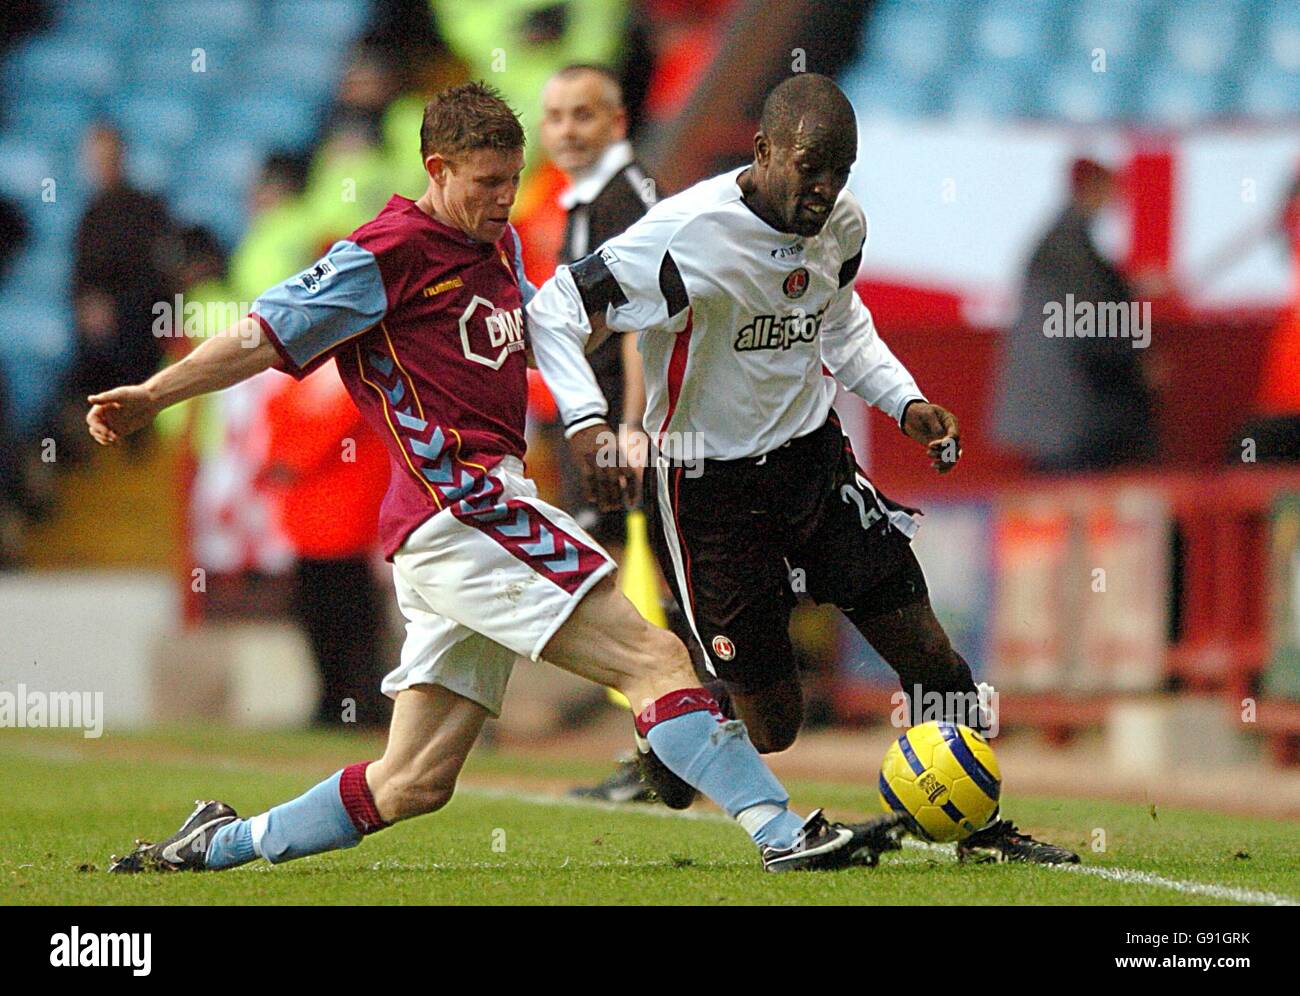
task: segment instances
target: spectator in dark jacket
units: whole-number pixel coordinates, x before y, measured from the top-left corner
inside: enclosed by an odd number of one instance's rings
[[[176,286],[170,268],[179,251],[166,208],[159,199],[130,187],[125,175],[125,150],[121,136],[111,126],[96,124],[88,131],[83,147],[84,165],[98,188],[76,232],[72,295],[76,324],[75,356],[68,376],[66,393],[81,422],[85,396],[120,383],[140,383],[156,372],[164,350],[162,340],[153,334],[155,303],[170,303]],[[78,426],[77,439],[84,437],[84,426]]]
[[[1080,159],[1071,166],[1071,200],[1033,250],[1023,281],[1018,318],[1003,340],[994,429],[1000,443],[1020,455],[1032,469],[1044,471],[1095,470],[1148,461],[1155,451],[1151,395],[1142,365],[1142,345],[1149,341],[1149,323],[1144,343],[1136,325],[1121,336],[1101,324],[1120,305],[1130,315],[1135,296],[1126,278],[1096,248],[1089,224],[1115,196],[1117,185],[1113,173],[1095,162]],[[1099,334],[1062,334],[1050,325],[1053,314],[1071,323],[1070,314],[1081,306],[1093,308]]]

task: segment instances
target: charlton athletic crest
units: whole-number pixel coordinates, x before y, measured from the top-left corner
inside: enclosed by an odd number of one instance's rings
[[[714,637],[712,641],[712,648],[715,655],[720,659],[725,661],[729,661],[733,659],[735,655],[735,647],[731,640],[725,636],[719,634]]]
[[[797,299],[803,296],[808,285],[809,277],[807,269],[803,267],[799,267],[788,274],[783,285],[783,290],[786,297],[790,299]]]

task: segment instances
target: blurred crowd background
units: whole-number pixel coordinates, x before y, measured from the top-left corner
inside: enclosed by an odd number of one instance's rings
[[[958,472],[941,481],[888,421],[843,398],[840,407],[872,476],[892,495],[928,511],[918,544],[937,608],[978,675],[1005,693],[1004,725],[1031,725],[1057,741],[1117,721],[1170,744],[1191,706],[1205,752],[1300,761],[1300,3],[1288,0],[518,0],[9,0],[0,50],[0,681],[22,680],[37,657],[47,678],[78,686],[89,644],[120,678],[122,723],[212,714],[239,721],[337,721],[328,703],[354,696],[361,722],[382,723],[386,706],[374,692],[399,643],[372,522],[388,468],[333,377],[295,383],[275,372],[171,412],[121,452],[93,452],[82,425],[87,392],[141,379],[184,353],[270,285],[304,268],[397,193],[417,197],[424,187],[417,132],[425,99],[448,84],[479,77],[502,89],[528,130],[528,166],[514,214],[535,283],[552,273],[563,237],[565,178],[537,141],[544,81],[573,62],[608,66],[622,83],[630,139],[663,196],[747,159],[763,93],[791,71],[820,71],[838,78],[859,112],[860,154],[851,183],[872,224],[858,287],[885,337],[930,396],[962,418],[965,455]],[[887,714],[893,677],[834,615],[806,607],[795,622],[817,720],[854,723]],[[1043,305],[1072,294],[1074,301],[1150,304],[1146,338],[1057,338],[1045,333]],[[549,397],[533,384],[530,471],[551,494],[559,488]],[[556,722],[578,722],[601,703],[562,699]],[[356,592],[323,614],[314,591]],[[178,312],[171,334],[157,334],[160,303]],[[292,669],[304,653],[318,664],[314,684]]]

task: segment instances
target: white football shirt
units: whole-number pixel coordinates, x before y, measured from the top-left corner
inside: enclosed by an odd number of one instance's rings
[[[924,399],[912,377],[883,342],[853,286],[868,231],[863,211],[847,189],[841,192],[821,233],[809,239],[772,229],[745,204],[736,181],[743,168],[704,181],[655,205],[637,222],[581,261],[558,269],[527,306],[530,338],[537,364],[555,398],[569,435],[603,417],[607,407],[582,354],[592,328],[586,315],[603,310],[606,324],[617,332],[635,332],[644,363],[647,398],[644,428],[664,454],[684,460],[756,458],[820,427],[829,415],[837,382],[898,421],[910,399]]]

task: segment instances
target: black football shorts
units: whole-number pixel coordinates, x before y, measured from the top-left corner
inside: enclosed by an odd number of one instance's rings
[[[788,630],[790,612],[800,595],[853,612],[858,620],[890,612],[924,598],[927,592],[924,576],[902,528],[910,511],[884,497],[857,467],[850,443],[833,411],[824,426],[762,457],[731,461],[707,461],[691,466],[675,466],[656,458],[645,474],[644,499],[654,552],[692,626],[710,672],[743,691],[754,692],[797,676]]]

